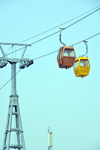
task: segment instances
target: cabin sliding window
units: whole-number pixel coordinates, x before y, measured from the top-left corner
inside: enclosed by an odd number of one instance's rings
[[[74,64],[73,68],[79,67],[78,66],[79,61],[75,61],[77,62],[74,62]]]
[[[64,56],[73,57],[75,57],[75,54],[73,50],[71,50],[65,49],[64,52]]]
[[[80,66],[89,66],[89,64],[88,60],[80,60]]]

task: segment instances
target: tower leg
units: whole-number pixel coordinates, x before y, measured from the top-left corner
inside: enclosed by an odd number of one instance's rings
[[[5,134],[4,139],[3,149],[1,150],[8,150],[13,149],[22,150],[26,150],[25,145],[23,131],[22,126],[20,113],[18,101],[18,96],[10,96],[10,100],[8,114],[7,121],[6,130]],[[15,142],[14,140],[15,137]]]

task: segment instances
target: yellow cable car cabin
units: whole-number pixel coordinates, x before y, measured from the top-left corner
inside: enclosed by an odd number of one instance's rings
[[[73,68],[74,68],[74,72],[76,77],[84,77],[88,75],[90,70],[90,65],[89,58],[87,57],[80,57],[75,60]]]
[[[65,69],[72,67],[74,65],[75,57],[76,57],[75,52],[73,47],[70,47],[64,46],[60,48],[57,56],[57,60],[58,62],[59,68],[67,68]]]

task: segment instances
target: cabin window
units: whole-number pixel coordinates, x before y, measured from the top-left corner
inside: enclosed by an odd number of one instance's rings
[[[80,60],[80,66],[89,66],[89,64],[88,60]]]
[[[75,57],[75,54],[73,48],[72,50],[70,49],[65,49],[64,52],[64,56],[73,57]]]
[[[78,66],[79,61],[77,60],[78,61],[74,62],[74,64],[73,68],[79,67]]]
[[[58,53],[58,60],[62,59],[61,58],[62,49],[60,49]]]

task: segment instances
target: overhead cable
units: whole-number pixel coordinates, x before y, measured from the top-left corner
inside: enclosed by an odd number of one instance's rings
[[[23,49],[24,48],[25,48],[25,46],[21,48],[20,48],[14,51],[4,55],[7,56],[14,53],[19,51]]]
[[[96,34],[91,36],[92,37],[89,37],[86,39],[76,43],[72,44],[73,46],[79,44],[84,41],[86,41],[100,34],[100,32]]]
[[[97,9],[89,14],[83,17],[70,25],[64,28],[64,30],[79,22],[84,19],[96,12],[100,10],[100,8]],[[32,45],[45,39],[56,34],[60,32],[61,31],[58,31],[56,32],[41,39],[37,41],[34,41],[36,42],[29,44]],[[32,59],[34,60],[47,56],[52,54],[58,51],[59,50],[52,52],[39,57]],[[14,51],[11,53],[4,55],[6,56],[16,52],[24,48],[24,47],[19,49],[15,51]],[[99,35],[100,33],[97,33],[97,34],[90,37],[84,40],[89,40],[89,39],[94,37],[95,36]],[[0,90],[5,86],[6,86],[7,83],[9,83],[11,79],[8,81],[7,81],[5,85],[3,85],[0,89]],[[84,41],[81,41],[79,42],[71,45],[75,45],[80,43]],[[21,70],[17,71],[20,72],[20,71]]]
[[[85,16],[78,20],[68,26],[64,28],[64,30],[70,27],[84,19],[91,15],[100,10],[100,8],[99,8],[94,11]],[[60,30],[58,31],[53,33],[45,37],[34,42],[28,45],[31,45],[32,47],[32,45],[37,43],[50,37],[60,32]],[[6,56],[7,56],[18,51],[19,51],[24,48],[25,47],[18,49],[12,52],[5,55]]]
[[[100,33],[96,33],[98,34],[93,35],[90,37],[86,38],[86,39],[71,45],[70,46],[79,44],[83,42],[84,41],[89,40],[95,37],[100,34]],[[41,56],[34,58],[33,60],[39,59],[47,56],[55,53],[59,51],[57,50],[52,52],[51,52],[47,54],[45,54]],[[10,78],[0,89],[1,91],[11,80]],[[21,69],[16,73],[17,75],[21,70]]]
[[[90,12],[98,8],[99,6],[100,8],[100,5],[96,7],[80,15],[78,15],[78,16],[71,19],[65,22],[54,27],[43,32],[29,38],[25,40],[24,40],[20,42],[24,42],[32,39],[46,33],[55,29],[59,27],[72,21]]]
[[[0,89],[1,90],[11,81],[11,77]],[[17,74],[22,70],[20,70],[15,74]]]
[[[71,46],[77,45],[83,42],[84,41],[88,40],[100,34],[100,33],[96,33],[98,34],[93,35],[90,37],[86,38],[86,39],[81,41],[74,44],[70,45]],[[41,56],[34,58],[33,60],[39,59],[44,57],[55,53],[59,51],[57,50],[52,52],[51,52]]]
[[[64,29],[62,30],[64,30],[70,27],[84,19],[88,17],[96,12],[100,10],[100,8],[99,8],[94,11],[85,16],[78,20],[66,27],[64,27]],[[56,34],[60,32],[60,30],[56,32],[45,37],[30,44],[32,45],[43,40]]]

